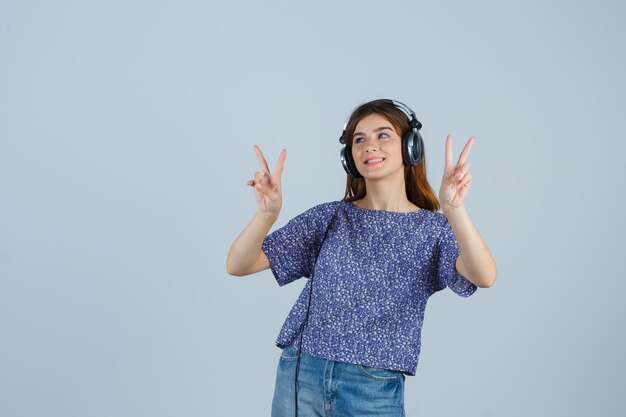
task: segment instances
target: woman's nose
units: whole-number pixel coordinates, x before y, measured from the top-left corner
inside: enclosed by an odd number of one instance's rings
[[[366,151],[373,151],[377,150],[377,143],[375,142],[368,142],[366,146]]]

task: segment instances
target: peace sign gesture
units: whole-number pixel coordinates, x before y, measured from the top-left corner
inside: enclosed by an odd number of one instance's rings
[[[464,200],[468,193],[471,186],[471,176],[468,171],[470,165],[465,161],[469,154],[470,149],[475,139],[475,136],[470,137],[459,157],[457,164],[453,166],[452,140],[452,136],[448,135],[446,139],[445,148],[445,163],[444,172],[441,185],[439,192],[439,201],[444,212],[448,209],[456,209],[464,206]]]
[[[261,172],[255,172],[254,179],[247,182],[248,185],[254,188],[255,196],[260,211],[266,214],[273,214],[278,215],[282,206],[282,200],[281,177],[287,150],[283,149],[280,154],[279,160],[273,173],[270,173],[267,163],[260,148],[254,144],[254,149],[261,166]]]

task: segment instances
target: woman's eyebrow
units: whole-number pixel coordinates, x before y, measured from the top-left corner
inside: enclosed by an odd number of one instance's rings
[[[377,132],[386,129],[393,131],[394,130],[390,127],[379,127],[375,129],[374,128],[373,132]],[[359,135],[363,135],[366,133],[362,132],[355,132],[353,136],[353,137]]]

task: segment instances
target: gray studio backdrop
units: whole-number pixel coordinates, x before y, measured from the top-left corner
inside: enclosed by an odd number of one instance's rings
[[[474,184],[467,200],[468,211],[498,261],[497,284],[464,300],[447,289],[429,299],[422,337],[423,346],[417,375],[406,379],[407,416],[614,416],[620,414],[626,347],[624,329],[624,178],[625,33],[626,9],[624,1],[441,2],[234,2],[220,5],[205,1],[76,1],[38,2],[2,0],[0,8],[0,416],[13,417],[268,416],[279,355],[274,339],[305,280],[280,288],[269,271],[242,278],[227,276],[224,263],[230,244],[251,219],[257,207],[247,182],[259,168],[251,146],[259,143],[273,169],[282,147],[288,151],[283,178],[284,207],[275,228],[314,205],[343,197],[345,177],[338,158],[343,122],[358,103],[377,98],[394,98],[412,106],[423,123],[430,182],[437,191],[441,181],[445,134],[453,134],[455,159],[471,134],[477,137],[469,159]]]

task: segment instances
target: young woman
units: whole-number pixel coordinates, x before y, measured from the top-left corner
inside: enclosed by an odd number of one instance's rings
[[[423,143],[419,131],[421,125],[411,109],[397,101],[382,99],[359,105],[350,116],[340,140],[344,145],[341,159],[348,175],[345,195],[342,200],[320,204],[295,217],[281,228],[267,235],[282,207],[281,176],[287,151],[282,150],[275,170],[271,173],[259,146],[254,147],[262,169],[247,183],[255,190],[258,212],[230,248],[227,260],[227,273],[241,277],[269,268],[281,286],[303,277],[310,278],[283,325],[276,343],[282,350],[278,366],[271,416],[382,416],[404,416],[404,375],[415,375],[420,349],[420,337],[426,303],[429,295],[448,287],[460,296],[469,297],[478,287],[489,288],[496,280],[496,262],[465,209],[464,201],[471,187],[471,177],[467,160],[474,138],[469,139],[455,164],[453,160],[451,135],[445,141],[445,167],[438,200],[427,179]]]

